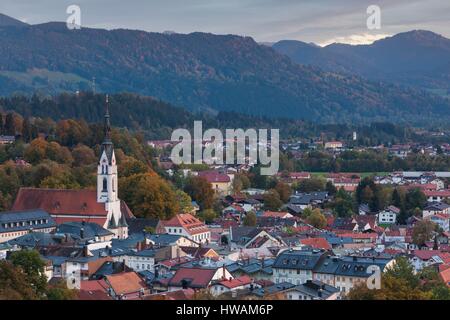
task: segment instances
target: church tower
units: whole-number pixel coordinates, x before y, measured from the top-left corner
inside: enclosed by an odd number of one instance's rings
[[[98,165],[97,180],[97,201],[100,203],[112,202],[118,200],[118,190],[117,167],[113,144],[111,140],[111,132],[108,95],[106,97],[106,110],[104,120],[104,140],[101,149],[101,154]]]
[[[106,110],[104,120],[104,140],[101,147],[101,153],[97,170],[97,202],[105,204],[105,209],[108,213],[107,221],[105,227],[112,232],[119,238],[128,238],[128,227],[126,220],[121,211],[121,202],[118,196],[118,173],[116,161],[113,144],[111,138],[111,130],[109,108],[109,99],[106,95]]]

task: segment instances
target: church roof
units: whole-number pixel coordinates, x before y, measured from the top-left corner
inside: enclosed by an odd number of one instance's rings
[[[57,225],[64,223],[71,222],[90,222],[95,223],[101,226],[105,225],[108,213],[105,208],[105,203],[97,203],[97,194],[95,190],[74,190],[54,189],[20,188],[12,209],[15,211],[39,209],[47,211],[54,219]],[[122,215],[126,218],[134,218],[134,216],[124,201],[121,201],[121,209]]]

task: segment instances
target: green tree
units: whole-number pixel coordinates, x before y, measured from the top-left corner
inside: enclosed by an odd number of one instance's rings
[[[321,209],[315,208],[312,213],[308,216],[307,220],[308,224],[309,224],[315,227],[315,228],[322,229],[327,226],[327,220],[326,218],[320,210]]]
[[[252,212],[248,212],[244,218],[243,222],[244,226],[256,226],[257,220],[256,213]]]
[[[277,191],[273,189],[270,189],[263,195],[264,207],[267,210],[273,211],[277,211],[282,205],[283,204]]]
[[[32,287],[37,297],[42,297],[45,295],[47,287],[47,279],[44,268],[45,267],[45,263],[41,258],[38,252],[34,250],[21,250],[13,252],[10,256],[10,261],[14,266],[19,268],[23,271],[28,282]]]
[[[437,231],[437,225],[432,222],[427,220],[423,220],[418,222],[414,225],[412,237],[414,244],[415,244],[420,247],[424,246],[426,242],[431,240],[435,231]]]

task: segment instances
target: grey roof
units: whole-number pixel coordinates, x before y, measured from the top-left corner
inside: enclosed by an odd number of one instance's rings
[[[331,274],[343,276],[360,277],[367,278],[372,274],[367,272],[367,268],[372,265],[379,266],[382,272],[386,266],[392,259],[379,258],[359,257],[346,256],[341,258],[335,257],[329,257],[322,259],[314,269],[314,272]]]
[[[184,236],[179,235],[163,234],[154,234],[156,235],[151,235],[147,236],[147,238],[155,243],[155,245],[162,246],[168,246],[173,244],[177,241]]]
[[[244,226],[241,226],[237,227],[232,227],[230,237],[232,242],[239,242],[244,243],[251,239],[259,233],[262,229],[257,228],[257,227]]]
[[[328,192],[313,192],[311,193],[301,193],[293,195],[291,197],[289,201],[290,204],[307,205],[313,202],[322,202],[328,199]]]
[[[287,250],[279,254],[276,259],[273,265],[273,268],[288,269],[292,269],[311,270],[315,267],[319,260],[326,252],[319,250]]]
[[[36,229],[51,228],[56,226],[56,224],[52,217],[45,211],[40,209],[33,209],[35,210],[18,211],[14,211],[4,212],[0,213],[0,232],[4,232],[23,231],[32,229]],[[39,221],[36,225],[35,221]],[[13,226],[10,226],[12,222]],[[7,224],[7,227],[4,225]],[[42,221],[43,223],[39,222]]]
[[[295,286],[293,289],[302,293],[313,297],[317,299],[326,299],[332,295],[340,291],[339,290],[339,289],[329,285],[317,280],[309,280],[305,283],[300,285]]]
[[[65,235],[57,234],[52,234],[40,232],[32,232],[27,234],[9,241],[8,243],[12,245],[17,245],[21,247],[33,248],[37,247],[55,245],[62,243],[65,239]],[[69,236],[68,241],[73,242],[77,240]]]
[[[258,295],[256,296],[262,297],[265,295],[269,294],[273,294],[287,290],[292,288],[296,286],[295,285],[291,283],[287,282],[281,282],[283,283],[276,284],[263,288],[259,288],[253,291],[253,294]]]
[[[448,208],[450,208],[450,205],[447,204],[443,202],[431,202],[427,203],[424,209],[425,210],[432,211],[430,210],[436,211],[440,211],[444,210]]]
[[[76,235],[81,238],[81,234],[83,231],[83,239],[93,239],[97,237],[112,235],[113,233],[106,229],[95,223],[79,222],[69,222],[61,224],[57,228],[57,233],[68,234]]]

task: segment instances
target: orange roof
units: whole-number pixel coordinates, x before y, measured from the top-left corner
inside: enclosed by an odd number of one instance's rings
[[[329,250],[332,248],[331,246],[325,238],[324,238],[318,237],[320,238],[310,238],[302,239],[301,238],[300,243],[304,245],[310,246],[314,249],[322,249]]]
[[[108,287],[107,283],[103,280],[82,280],[80,283],[80,289],[77,297],[81,300],[111,300],[112,298],[108,295],[107,291]]]
[[[217,270],[217,269],[190,268],[181,268],[176,271],[175,275],[171,278],[169,282],[169,286],[176,286],[181,287],[183,284],[183,280],[190,282],[188,283],[189,287],[194,288],[204,288],[208,287],[214,276]]]
[[[262,217],[267,217],[280,218],[284,218],[286,215],[293,216],[287,212],[278,212],[268,211],[264,211],[262,215]]]
[[[141,289],[146,287],[145,282],[138,276],[136,272],[123,272],[125,273],[120,273],[106,276],[107,281],[116,294],[117,295],[135,293],[140,291]]]
[[[209,230],[207,226],[202,222],[198,219],[190,214],[178,214],[171,219],[163,222],[164,227],[180,227],[186,230],[190,235],[206,232]]]
[[[450,287],[450,268],[448,268],[440,272],[440,276],[447,286]]]
[[[226,287],[230,289],[239,287],[247,285],[252,283],[252,279],[248,276],[247,275],[243,275],[243,276],[236,278],[227,280],[223,280],[218,283],[219,284]]]

